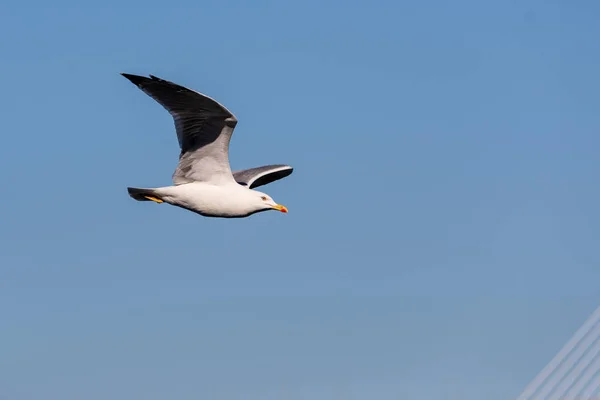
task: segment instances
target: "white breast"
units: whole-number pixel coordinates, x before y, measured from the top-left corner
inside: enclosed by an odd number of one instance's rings
[[[206,216],[229,217],[235,217],[246,216],[256,211],[256,207],[257,203],[253,191],[236,183],[228,185],[220,186],[199,182],[192,183],[162,188],[161,189],[161,197],[167,202],[174,205],[182,207]]]

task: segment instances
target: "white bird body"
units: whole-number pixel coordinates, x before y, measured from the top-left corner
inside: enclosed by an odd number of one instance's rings
[[[173,117],[181,151],[178,164],[173,176],[174,186],[154,188],[128,188],[129,195],[134,199],[140,201],[153,201],[157,203],[166,203],[186,209],[207,217],[236,218],[246,217],[258,212],[272,210],[287,212],[287,208],[274,202],[271,197],[253,189],[283,178],[291,174],[293,170],[291,166],[282,164],[270,165],[232,172],[229,163],[228,149],[230,140],[237,123],[235,116],[222,105],[205,95],[151,75],[150,78],[128,74],[121,74],[164,107]]]
[[[201,182],[194,182],[190,183],[153,189],[154,194],[164,202],[192,211],[204,216],[212,217],[235,218],[246,217],[255,213],[272,209],[278,209],[282,212],[285,207],[276,204],[268,195],[243,186],[235,182],[219,185]]]

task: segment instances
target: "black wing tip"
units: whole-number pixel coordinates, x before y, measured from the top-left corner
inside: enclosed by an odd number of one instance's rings
[[[122,72],[121,75],[130,81],[137,86],[139,86],[144,83],[146,83],[150,81],[153,81],[164,82],[164,80],[155,76],[156,75],[149,75],[149,77],[148,77],[132,74]]]
[[[270,167],[272,173],[274,171],[272,170],[277,170],[276,172],[287,170],[293,170],[293,168],[291,165],[287,164],[272,164],[264,167]],[[256,167],[259,168],[265,168],[263,167]]]
[[[282,173],[286,173],[288,174],[284,176],[286,176],[290,175],[294,170],[295,169],[291,166],[286,164],[281,164],[276,167],[280,169],[276,172]]]
[[[249,187],[252,189],[258,187],[263,186],[287,177],[293,173],[293,167],[286,165],[281,165],[277,170],[265,174],[259,177],[252,182]]]
[[[125,73],[121,73],[121,75],[137,86],[139,86],[150,79],[146,77],[132,74]]]
[[[278,173],[276,174],[281,174],[287,176],[291,174],[294,170],[294,169],[295,168],[288,164],[275,164],[272,166],[272,170],[267,174]]]

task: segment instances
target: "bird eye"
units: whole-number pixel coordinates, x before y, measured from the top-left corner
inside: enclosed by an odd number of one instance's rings
[[[267,201],[267,197],[265,196],[261,196],[261,198],[263,201]]]

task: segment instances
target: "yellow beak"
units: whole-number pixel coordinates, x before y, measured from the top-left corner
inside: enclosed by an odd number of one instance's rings
[[[288,210],[285,206],[278,204],[274,206],[273,205],[273,209],[277,210],[281,212],[286,213],[288,212]]]

